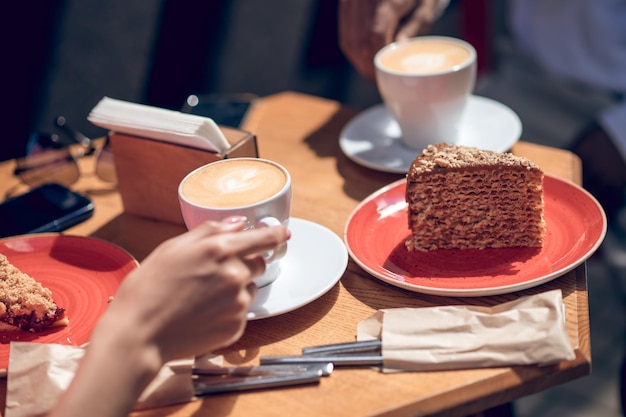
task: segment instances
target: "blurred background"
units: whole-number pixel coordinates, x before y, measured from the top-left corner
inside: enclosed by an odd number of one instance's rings
[[[89,111],[104,96],[175,109],[181,109],[187,94],[227,92],[232,93],[254,93],[261,96],[287,90],[297,91],[335,99],[350,105],[364,108],[379,101],[375,87],[357,75],[340,52],[337,39],[337,0],[176,0],[110,1],[84,0],[37,0],[29,2],[9,2],[1,18],[0,31],[4,55],[3,122],[5,130],[1,140],[0,160],[13,157],[22,152],[28,133],[35,131],[49,132],[54,129],[53,119],[63,114],[69,123],[91,137],[105,133],[85,120]],[[458,29],[455,1],[433,31],[452,34]]]
[[[74,126],[88,135],[98,135],[104,133],[86,120],[89,110],[104,96],[178,109],[189,93],[244,92],[266,95],[285,90],[300,91],[337,99],[358,102],[375,92],[373,87],[356,78],[339,51],[336,36],[336,0],[269,0],[261,2],[250,0],[209,1],[187,0],[100,1],[94,0],[38,0],[33,2],[13,2],[5,7],[1,25],[4,56],[3,121],[5,132],[2,137],[2,160],[20,153],[30,131],[52,131],[54,118],[61,114]]]
[[[106,133],[86,120],[88,113],[103,96],[179,110],[188,94],[225,93],[252,93],[263,96],[287,90],[322,96],[362,110],[381,101],[374,86],[358,76],[340,52],[337,39],[337,0],[107,0],[34,0],[27,2],[8,1],[0,18],[0,35],[3,57],[2,115],[3,133],[0,137],[0,161],[22,155],[29,134],[33,132],[53,133],[55,116],[64,115],[70,124],[92,138]],[[431,33],[462,37],[474,44],[479,53],[480,76],[476,92],[496,99],[510,106],[522,119],[524,140],[557,147],[567,147],[577,132],[589,122],[593,115],[592,107],[603,99],[584,89],[574,89],[548,76],[511,46],[506,27],[505,2],[482,0],[452,0],[445,14],[437,22]],[[593,375],[515,402],[516,416],[621,416],[619,389],[619,369],[622,362],[624,326],[623,274],[626,264],[607,263],[601,255],[589,260],[589,275],[593,361]]]

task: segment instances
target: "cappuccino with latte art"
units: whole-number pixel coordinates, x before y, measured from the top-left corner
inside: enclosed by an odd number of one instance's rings
[[[442,36],[420,36],[414,38],[395,42],[383,47],[376,55],[374,59],[378,89],[387,109],[400,128],[402,141],[407,147],[420,152],[429,145],[444,142],[456,145],[460,139],[460,127],[463,113],[475,86],[476,74],[476,51],[470,44],[460,39]]]
[[[471,54],[467,48],[457,43],[436,38],[417,42],[408,42],[398,47],[389,49],[386,53],[380,55],[379,60],[379,64],[387,69],[401,73],[416,74],[420,74],[425,75],[445,71],[453,70],[466,63],[470,60]]]
[[[273,161],[256,158],[232,158],[210,163],[196,169],[187,175],[179,184],[178,195],[182,216],[188,229],[192,229],[206,221],[223,222],[239,221],[246,220],[245,230],[280,225],[289,226],[292,195],[291,180],[288,170]],[[266,262],[266,272],[254,281],[259,288],[275,281],[280,274],[280,262],[287,250],[287,244],[283,244],[262,255]]]
[[[183,182],[181,190],[184,197],[191,202],[201,206],[217,208],[229,208],[246,206],[260,202],[277,194],[285,185],[287,181],[285,173],[276,165],[257,159],[243,159],[235,158],[226,163],[216,163],[210,164],[196,171]]]

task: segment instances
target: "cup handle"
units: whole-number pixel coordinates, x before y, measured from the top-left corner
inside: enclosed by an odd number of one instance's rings
[[[266,263],[269,263],[284,257],[287,251],[287,244],[286,242],[279,245],[272,250],[268,251],[263,254],[263,257]],[[259,220],[255,226],[255,228],[264,227],[269,227],[281,225],[281,221],[273,217],[269,216],[263,218]]]

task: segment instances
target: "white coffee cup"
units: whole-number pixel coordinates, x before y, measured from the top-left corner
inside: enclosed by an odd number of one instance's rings
[[[402,140],[405,145],[413,149],[420,150],[431,144],[445,142],[453,144],[458,143],[460,122],[465,108],[476,83],[476,51],[469,43],[456,38],[441,36],[422,36],[392,43],[382,48],[374,57],[378,89],[387,108],[398,123],[402,133]]]
[[[292,194],[290,173],[283,167],[273,161],[257,158],[234,158],[216,161],[200,167],[186,175],[179,184],[178,193],[182,216],[189,230],[206,221],[227,221],[237,218],[245,217],[248,225],[246,229],[283,224],[288,227],[290,215]],[[280,268],[280,259],[286,254],[287,244],[283,244],[264,255],[266,262],[266,272],[254,282],[260,287],[271,284],[278,276]]]

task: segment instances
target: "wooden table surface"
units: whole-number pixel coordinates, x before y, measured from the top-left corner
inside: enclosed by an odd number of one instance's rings
[[[462,416],[489,408],[589,374],[591,362],[586,271],[584,264],[561,277],[539,287],[505,295],[473,298],[454,298],[419,294],[390,286],[371,276],[351,261],[340,282],[322,297],[295,311],[274,317],[250,322],[242,338],[233,346],[221,352],[229,364],[257,364],[260,355],[298,355],[302,347],[354,340],[357,323],[381,308],[429,306],[455,304],[494,305],[526,295],[557,288],[562,289],[566,308],[567,328],[576,352],[574,360],[543,368],[533,366],[437,372],[383,374],[371,369],[339,369],[316,385],[233,394],[222,394],[186,404],[134,413],[138,416],[342,416]],[[293,180],[293,216],[313,221],[325,226],[341,237],[348,217],[357,204],[371,193],[402,176],[379,172],[357,165],[342,154],[337,140],[341,129],[360,110],[343,107],[336,102],[297,93],[286,92],[263,98],[247,122],[246,128],[257,135],[260,156],[280,162],[291,172]],[[185,231],[181,226],[145,219],[125,213],[118,193],[91,174],[93,161],[86,158],[80,162],[85,175],[73,186],[77,190],[89,194],[96,206],[94,217],[64,233],[97,237],[121,246],[141,261],[160,241]],[[580,160],[567,151],[519,142],[511,150],[516,154],[530,158],[547,172],[579,183],[581,175]],[[13,161],[0,163],[0,191],[4,196],[24,191],[24,187],[12,175]],[[3,401],[7,383],[3,379],[0,383]]]

